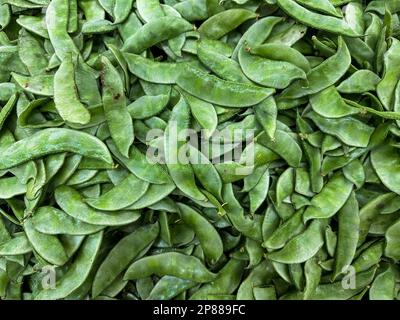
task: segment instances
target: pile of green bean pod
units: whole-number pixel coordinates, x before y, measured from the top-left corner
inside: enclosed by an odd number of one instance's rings
[[[400,1],[289,0],[0,0],[0,299],[49,300],[58,299],[177,300],[374,299],[400,300]],[[198,139],[209,142],[220,162],[193,143],[169,144],[175,130],[206,133]],[[147,150],[162,146],[166,161],[150,162]],[[173,162],[175,147],[182,147],[186,161]],[[222,156],[243,145],[240,157],[227,160]],[[228,132],[228,139],[215,139],[215,132]],[[148,138],[154,130],[161,134]]]

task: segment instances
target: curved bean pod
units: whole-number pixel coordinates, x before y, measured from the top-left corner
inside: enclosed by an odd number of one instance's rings
[[[332,135],[336,137],[344,143],[350,146],[352,146],[364,148],[368,146],[372,133],[373,135],[374,128],[356,119],[351,117],[333,118],[326,118],[312,111],[305,116],[311,119],[318,126],[322,132]]]
[[[175,297],[181,293],[197,285],[197,283],[193,281],[186,279],[182,279],[177,277],[166,275],[161,278],[156,284],[148,296],[146,300],[169,300]]]
[[[13,238],[7,241],[2,243],[0,246],[0,255],[5,256],[9,256],[20,255],[28,253],[32,251],[32,248],[29,241],[25,235],[24,234],[21,234],[17,235]]]
[[[323,224],[318,220],[314,220],[304,232],[295,237],[286,244],[281,250],[268,254],[268,256],[271,260],[287,264],[300,263],[304,262],[314,256],[323,245],[324,241],[321,228]]]
[[[308,207],[305,212],[303,217],[304,223],[311,219],[321,219],[328,218],[336,214],[345,203],[349,197],[353,188],[353,184],[349,181],[342,176],[344,175],[338,174],[333,176],[323,188],[320,193],[313,197],[311,201],[312,206]]]
[[[369,70],[358,70],[348,78],[341,82],[337,89],[340,93],[363,93],[368,91],[372,91],[376,90],[376,88],[381,79],[377,74]]]
[[[151,117],[156,115],[160,113],[167,105],[169,101],[169,95],[158,95],[156,96],[144,96],[138,99],[132,103],[127,107],[128,111],[133,119],[143,119]]]
[[[151,184],[148,189],[147,191],[140,199],[130,206],[125,209],[128,210],[135,210],[142,209],[148,207],[157,203],[166,197],[177,188],[176,187],[173,183],[167,183],[165,184]]]
[[[188,161],[185,154],[182,154],[182,150],[186,150],[185,143],[179,135],[188,128],[190,115],[189,114],[189,107],[184,98],[181,95],[179,102],[174,107],[170,118],[170,122],[165,131],[164,148],[166,164],[171,177],[175,184],[183,193],[196,200],[203,201],[207,200],[196,185],[193,170]]]
[[[255,46],[260,45],[269,37],[274,27],[284,19],[281,17],[277,17],[271,16],[269,17],[265,17],[257,21],[247,29],[238,42],[232,55],[233,59],[237,60],[237,56],[239,51],[246,42],[251,46]]]
[[[188,31],[193,30],[193,26],[185,20],[181,18],[177,17],[170,16],[166,16],[151,21],[147,23],[142,27],[134,34],[127,39],[124,43],[121,50],[130,53],[140,54],[141,53],[150,47],[165,40],[171,39],[183,33]]]
[[[296,79],[306,79],[306,73],[294,64],[284,61],[279,61],[267,59],[258,55],[250,54],[251,50],[244,47],[238,52],[239,63],[245,75],[254,82],[263,86],[279,89],[283,89],[285,88]],[[285,73],[281,73],[277,70],[285,70]]]
[[[263,45],[253,46],[251,44],[249,50],[251,54],[260,56],[267,59],[281,61],[285,61],[294,65],[301,69],[305,72],[310,72],[311,68],[309,61],[298,51],[287,45],[278,43],[268,43]]]
[[[256,18],[258,16],[256,14],[248,10],[242,9],[230,9],[216,14],[208,19],[199,27],[198,31],[205,37],[212,39],[218,39],[231,31],[247,20]]]
[[[84,235],[96,233],[104,228],[103,226],[91,225],[76,219],[68,215],[62,211],[53,207],[45,206],[37,209],[34,215],[31,219],[33,225],[35,229],[42,233],[46,234],[55,235],[59,234],[78,235]]]
[[[382,102],[386,110],[391,110],[396,86],[400,77],[400,70],[398,66],[400,62],[399,56],[400,50],[400,41],[394,38],[391,38],[392,44],[384,56],[384,61],[385,71],[381,81],[377,84],[377,93],[379,98]]]
[[[395,276],[393,270],[389,265],[385,271],[376,276],[373,282],[369,291],[369,296],[370,300],[394,300],[396,283]]]
[[[168,275],[190,280],[201,283],[213,281],[216,277],[216,275],[208,270],[206,268],[198,258],[180,253],[176,252],[168,252],[170,253],[165,253],[144,257],[130,265],[124,276],[124,279],[130,279],[130,280],[142,278],[155,274],[159,276]]]
[[[149,183],[145,181],[140,179],[133,174],[129,174],[128,176],[110,190],[97,198],[92,198],[84,200],[93,208],[98,210],[109,211],[114,211],[118,210],[123,209],[131,205],[141,198],[145,193],[149,187]]]
[[[216,279],[212,282],[204,285],[192,295],[191,294],[190,300],[201,300],[206,299],[208,295],[213,294],[217,295],[230,294],[238,287],[243,273],[243,269],[245,265],[245,261],[232,258],[225,265],[218,273]]]
[[[358,114],[359,110],[346,104],[334,86],[331,86],[315,94],[310,97],[310,103],[314,111],[319,115],[325,118],[340,118],[351,115]]]
[[[342,281],[338,281],[333,283],[321,284],[316,288],[315,293],[310,296],[310,299],[316,300],[320,300],[324,299],[329,300],[345,300],[350,298],[361,291],[372,282],[376,271],[375,267],[371,268],[371,269],[361,273],[357,274],[356,288],[350,288],[344,289]]]
[[[136,6],[139,14],[141,18],[147,22],[151,21],[150,20],[159,18],[164,16],[164,12],[160,4],[159,0],[136,0]]]
[[[229,58],[215,50],[210,50],[213,43],[209,40],[203,39],[198,43],[197,50],[197,55],[201,62],[208,68],[213,72],[220,77],[225,80],[247,83],[251,84],[252,82],[246,77],[241,68],[239,64],[234,60]]]
[[[284,159],[290,166],[297,167],[299,166],[303,155],[302,151],[296,140],[290,135],[286,132],[282,130],[277,129],[275,134],[274,139],[270,139],[266,134],[259,135],[256,139],[258,143],[265,146],[273,151]]]
[[[108,254],[106,258],[105,258],[97,271],[93,281],[92,292],[93,297],[95,297],[102,293],[125,269],[133,259],[134,259],[154,241],[158,235],[159,231],[159,226],[158,223],[155,224],[144,226],[136,230],[119,241]]]
[[[158,62],[148,59],[136,54],[123,52],[123,55],[128,65],[129,71],[141,79],[154,83],[165,84],[175,84],[178,77],[182,69],[186,63]]]
[[[308,10],[298,4],[293,0],[277,0],[277,3],[281,8],[284,11],[289,15],[298,20],[304,24],[315,28],[324,30],[330,32],[347,36],[352,37],[360,37],[361,35],[352,30],[348,24],[344,20],[334,17],[322,15]]]
[[[111,136],[118,149],[124,156],[128,156],[130,146],[131,146],[134,140],[134,131],[131,117],[126,106],[126,98],[124,92],[124,85],[118,72],[108,59],[103,56],[101,61],[103,65],[102,75],[103,89],[103,94],[102,98],[105,117],[107,121]]]
[[[99,251],[103,235],[102,231],[98,233],[88,236],[83,243],[76,258],[73,263],[72,267],[57,281],[55,289],[49,290],[41,290],[34,300],[50,300],[63,299],[82,285],[89,275]]]
[[[97,159],[102,160],[108,163],[112,163],[112,158],[106,146],[101,141],[87,133],[66,129],[51,128],[42,130],[30,137],[15,142],[2,152],[0,156],[0,169],[5,169],[10,168],[30,160],[39,158],[51,154],[65,152],[70,152]]]
[[[399,153],[397,148],[392,147],[389,145],[382,145],[382,146],[371,151],[371,163],[382,183],[390,190],[399,194],[400,192],[400,178]]]
[[[341,13],[336,10],[329,0],[296,0],[296,2],[300,3],[300,4],[310,8],[311,9],[324,13],[332,15],[340,18],[342,16]]]
[[[176,81],[179,87],[191,94],[203,100],[220,105],[233,108],[251,106],[260,102],[274,93],[274,89],[263,88],[251,85],[222,80],[214,76],[208,74],[189,66],[185,66],[185,72],[182,72],[178,77]]]
[[[201,246],[207,259],[210,259],[211,264],[216,263],[223,253],[223,246],[222,241],[218,233],[210,222],[199,213],[190,207],[186,205],[181,203],[177,203],[182,220],[193,229],[195,233],[199,240]]]
[[[350,66],[351,62],[351,55],[345,43],[341,37],[339,37],[337,53],[326,60],[307,73],[307,84],[303,81],[297,81],[284,90],[281,97],[290,99],[299,98],[307,95],[316,93],[336,83],[346,72]]]
[[[65,54],[60,66],[54,76],[54,98],[55,106],[61,117],[66,121],[83,125],[88,123],[91,117],[90,113],[80,101],[77,93],[74,75],[74,67],[71,54]]]
[[[46,25],[49,37],[54,49],[57,56],[60,60],[64,60],[68,54],[72,53],[79,56],[79,52],[73,41],[69,35],[67,31],[68,25],[68,18],[69,2],[66,0],[52,0],[47,8],[46,13]]]
[[[386,256],[392,259],[396,262],[400,260],[400,252],[398,244],[400,237],[400,222],[398,219],[395,223],[388,228],[385,234],[386,243],[385,252],[385,256]]]
[[[103,211],[99,211],[91,208],[84,202],[81,195],[77,191],[70,187],[66,186],[59,186],[55,192],[55,198],[57,203],[66,213],[74,218],[90,224],[104,226],[115,226],[129,224],[139,219],[140,215],[138,211],[121,211],[117,213],[111,213]]]
[[[33,224],[31,220],[27,219],[24,223],[24,229],[27,237],[31,245],[40,256],[44,259],[50,263],[61,266],[65,264],[68,259],[67,254],[62,244],[59,239],[55,236],[41,233],[35,229]]]
[[[26,76],[15,73],[10,73],[19,86],[22,87],[26,91],[35,94],[46,96],[53,96],[54,92],[54,75],[48,75],[44,74],[32,76]]]
[[[340,210],[338,214],[338,239],[335,257],[334,271],[332,277],[333,282],[342,272],[344,268],[350,265],[354,257],[356,250],[359,237],[359,233],[360,221],[358,203],[354,193],[353,192],[345,204]]]

